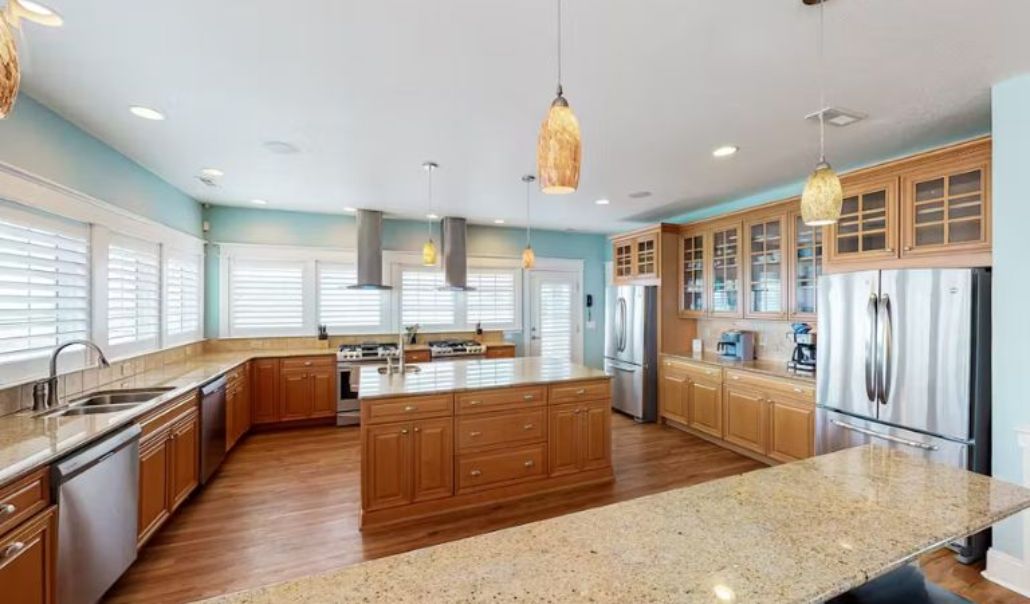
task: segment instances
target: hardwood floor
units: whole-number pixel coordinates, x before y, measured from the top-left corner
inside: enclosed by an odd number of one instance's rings
[[[138,560],[107,596],[107,602],[185,602],[320,572],[372,559],[756,469],[762,464],[671,428],[654,425],[638,425],[619,415],[613,418],[613,454],[616,482],[609,485],[588,487],[487,508],[474,514],[460,513],[412,525],[369,532],[360,532],[359,430],[351,428],[318,427],[249,435],[231,454],[212,482],[192,498],[143,550]],[[930,577],[977,602],[1008,603],[1029,601],[981,579],[977,571],[956,564],[950,556],[933,554],[923,561]]]

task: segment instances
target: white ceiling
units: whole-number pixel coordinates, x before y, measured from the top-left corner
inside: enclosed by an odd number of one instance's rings
[[[213,203],[250,206],[249,198],[267,198],[270,208],[342,213],[345,206],[374,208],[419,219],[426,213],[424,159],[441,163],[435,182],[437,213],[466,216],[473,222],[524,224],[522,173],[533,171],[537,129],[552,98],[555,84],[555,0],[226,0],[220,1],[48,0],[65,18],[64,28],[50,30],[29,23],[24,90],[195,198]],[[817,11],[796,0],[565,0],[565,91],[582,125],[584,153],[580,190],[571,196],[534,198],[534,226],[610,232],[804,178],[817,157],[817,129],[802,117],[818,108],[815,62]],[[839,166],[857,165],[988,128],[990,84],[1030,69],[1030,39],[1019,26],[1030,22],[1030,1],[1017,0],[827,0],[828,103],[870,114],[862,124],[828,131],[829,161]],[[128,114],[129,104],[149,105],[168,113],[166,122],[148,122]],[[207,165],[226,171],[217,190],[203,186],[194,176]],[[261,144],[273,140],[288,141],[301,149],[296,155],[274,155]],[[715,161],[710,151],[727,142],[742,147],[736,158]],[[652,197],[634,201],[628,193],[649,190]],[[613,201],[605,208],[592,203],[603,196]]]

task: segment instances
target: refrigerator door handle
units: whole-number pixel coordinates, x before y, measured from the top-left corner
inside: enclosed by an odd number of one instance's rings
[[[928,451],[939,451],[939,446],[919,442],[901,438],[858,427],[839,420],[834,419],[829,422],[836,426],[872,437],[882,439],[890,442]]]
[[[625,351],[626,343],[627,312],[627,305],[625,299],[620,297],[618,300],[618,316],[617,351],[621,353]]]
[[[614,370],[627,373],[635,373],[637,370],[637,368],[631,368],[622,366],[612,363],[610,367]]]
[[[886,294],[881,294],[878,311],[879,321],[879,332],[878,336],[879,342],[878,360],[879,402],[884,405],[888,404],[892,383],[891,365],[893,353],[892,344],[892,333],[893,329],[890,297]]]
[[[867,305],[867,330],[865,348],[865,387],[868,400],[872,403],[877,397],[877,391],[875,375],[876,352],[877,348],[876,341],[877,336],[876,332],[877,324],[877,297],[875,293],[871,293]]]

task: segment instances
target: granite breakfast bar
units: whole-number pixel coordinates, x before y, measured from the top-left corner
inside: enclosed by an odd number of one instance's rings
[[[242,604],[312,602],[414,603],[441,602],[771,602],[780,603],[821,602],[899,568],[922,553],[979,530],[1030,507],[1030,490],[875,445],[869,445],[550,519],[372,561],[331,572],[219,598],[211,602]]]

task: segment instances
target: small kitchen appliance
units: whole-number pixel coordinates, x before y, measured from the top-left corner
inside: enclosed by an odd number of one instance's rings
[[[445,357],[466,357],[481,356],[485,354],[486,350],[486,346],[474,340],[438,340],[428,342],[432,358]]]
[[[794,349],[791,359],[787,364],[788,369],[798,372],[810,374],[815,372],[816,368],[816,332],[801,333],[790,332],[786,334],[788,339],[794,342]]]
[[[753,332],[741,330],[728,330],[721,334],[717,347],[720,356],[724,358],[748,361],[755,359],[755,336]]]

